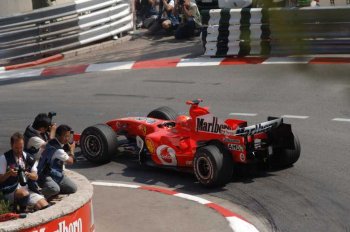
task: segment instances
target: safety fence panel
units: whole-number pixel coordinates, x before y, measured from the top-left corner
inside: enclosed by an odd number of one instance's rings
[[[93,42],[107,38],[133,29],[133,16],[131,4],[129,0],[78,0],[73,3],[45,8],[37,10],[27,13],[5,18],[0,18],[0,59],[7,60],[31,56],[41,56],[47,54],[51,54],[78,47]]]
[[[288,55],[311,54],[350,54],[350,7],[324,7],[316,8],[306,7],[304,8],[272,8],[268,9],[254,8],[232,9],[221,9],[206,11],[202,11],[204,29],[202,35],[202,39],[205,50],[205,55],[210,56],[249,55]]]

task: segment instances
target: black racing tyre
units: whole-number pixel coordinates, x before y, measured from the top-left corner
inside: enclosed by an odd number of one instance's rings
[[[213,145],[209,145],[200,148],[196,151],[194,160],[193,165],[195,175],[198,181],[203,185],[207,187],[218,187],[226,185],[230,181],[232,177],[233,171],[233,166],[232,159],[230,154],[223,154],[217,146]]]
[[[157,119],[168,120],[174,121],[178,115],[176,112],[176,111],[169,107],[163,106],[164,107],[160,107],[150,112],[147,116],[148,117]]]
[[[91,126],[85,129],[82,133],[80,140],[81,151],[85,158],[94,163],[104,163],[109,162],[112,158],[112,156],[116,154],[118,146],[118,139],[115,133],[112,128],[105,124],[96,124],[98,125]]]
[[[286,167],[290,166],[295,163],[299,159],[301,151],[300,141],[296,135],[294,135],[294,146],[295,146],[293,150],[289,149],[279,149],[275,151],[272,157],[272,163],[274,166],[281,167]]]

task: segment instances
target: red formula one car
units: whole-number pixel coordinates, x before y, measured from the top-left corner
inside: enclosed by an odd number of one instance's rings
[[[193,169],[196,177],[200,183],[206,186],[217,186],[224,185],[231,179],[235,164],[239,163],[246,164],[254,162],[267,163],[273,163],[280,166],[289,166],[296,162],[300,155],[300,144],[298,138],[292,133],[291,125],[283,123],[283,118],[270,118],[265,122],[254,125],[248,127],[246,121],[231,119],[222,120],[211,114],[208,108],[199,106],[201,99],[185,102],[190,105],[189,116],[183,115],[177,115],[175,111],[168,107],[161,107],[151,112],[145,117],[129,117],[111,120],[104,124],[99,124],[86,128],[80,136],[76,137],[79,141],[83,155],[91,162],[107,162],[120,150],[132,150],[138,155],[140,164],[150,163],[161,166]]]

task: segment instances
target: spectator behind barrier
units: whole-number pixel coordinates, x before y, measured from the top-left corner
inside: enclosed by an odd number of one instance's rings
[[[57,126],[55,126],[57,125],[52,123],[52,114],[50,117],[48,114],[44,113],[39,113],[35,118],[33,124],[27,126],[27,127],[24,133],[25,151],[30,154],[34,155],[35,159],[39,160],[41,154],[45,146],[49,139],[55,138],[55,134]]]
[[[31,155],[23,151],[24,145],[24,136],[18,132],[11,136],[11,150],[7,151],[5,154],[0,156],[0,189],[5,197],[11,204],[20,206],[20,212],[25,212],[27,205],[35,207],[36,210],[48,207],[48,203],[40,193],[36,180],[38,179],[37,170],[37,163]]]
[[[33,10],[42,8],[52,6],[54,1],[55,2],[57,1],[55,0],[32,0]]]
[[[64,174],[64,168],[65,164],[70,165],[74,163],[74,158],[75,142],[69,143],[73,132],[70,126],[64,125],[60,125],[56,130],[56,138],[51,140],[47,143],[39,161],[38,168],[39,179],[38,182],[42,188],[42,192],[47,199],[59,194],[68,194],[75,193],[77,189],[75,183],[71,181],[69,177]]]
[[[180,15],[180,20],[181,18],[180,24],[176,30],[175,34],[175,38],[178,39],[186,39],[200,34],[201,26],[202,26],[201,21],[201,16],[197,6],[196,3],[192,2],[189,0],[176,0],[176,14]]]
[[[160,0],[159,7],[159,11],[158,16],[156,20],[150,27],[148,33],[149,35],[153,35],[155,34],[161,30],[165,30],[168,34],[172,34],[177,27],[179,23],[178,17],[174,15],[174,8],[175,4],[174,0]]]
[[[137,27],[141,27],[148,28],[156,21],[158,12],[157,13],[156,4],[156,0],[135,0],[135,6],[137,19],[136,20]]]

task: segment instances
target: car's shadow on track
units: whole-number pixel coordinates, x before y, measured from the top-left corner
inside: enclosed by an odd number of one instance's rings
[[[210,188],[202,186],[197,180],[194,175],[190,170],[188,171],[173,169],[169,168],[140,165],[136,156],[121,155],[121,156],[114,156],[111,162],[122,165],[122,169],[115,172],[113,171],[106,171],[105,176],[110,178],[114,175],[121,175],[124,177],[135,183],[149,185],[155,185],[174,189],[181,192],[186,192],[200,194],[204,194],[228,191],[225,186],[222,187]],[[267,170],[252,165],[248,166],[244,165],[242,166],[236,166],[234,169],[234,173],[229,184],[239,183],[248,184],[252,183],[259,178],[267,178],[275,175],[274,173],[284,169],[271,168]],[[97,168],[106,164],[95,164],[88,161],[79,153],[76,153],[77,161],[73,166],[69,167],[74,170],[82,169]]]

